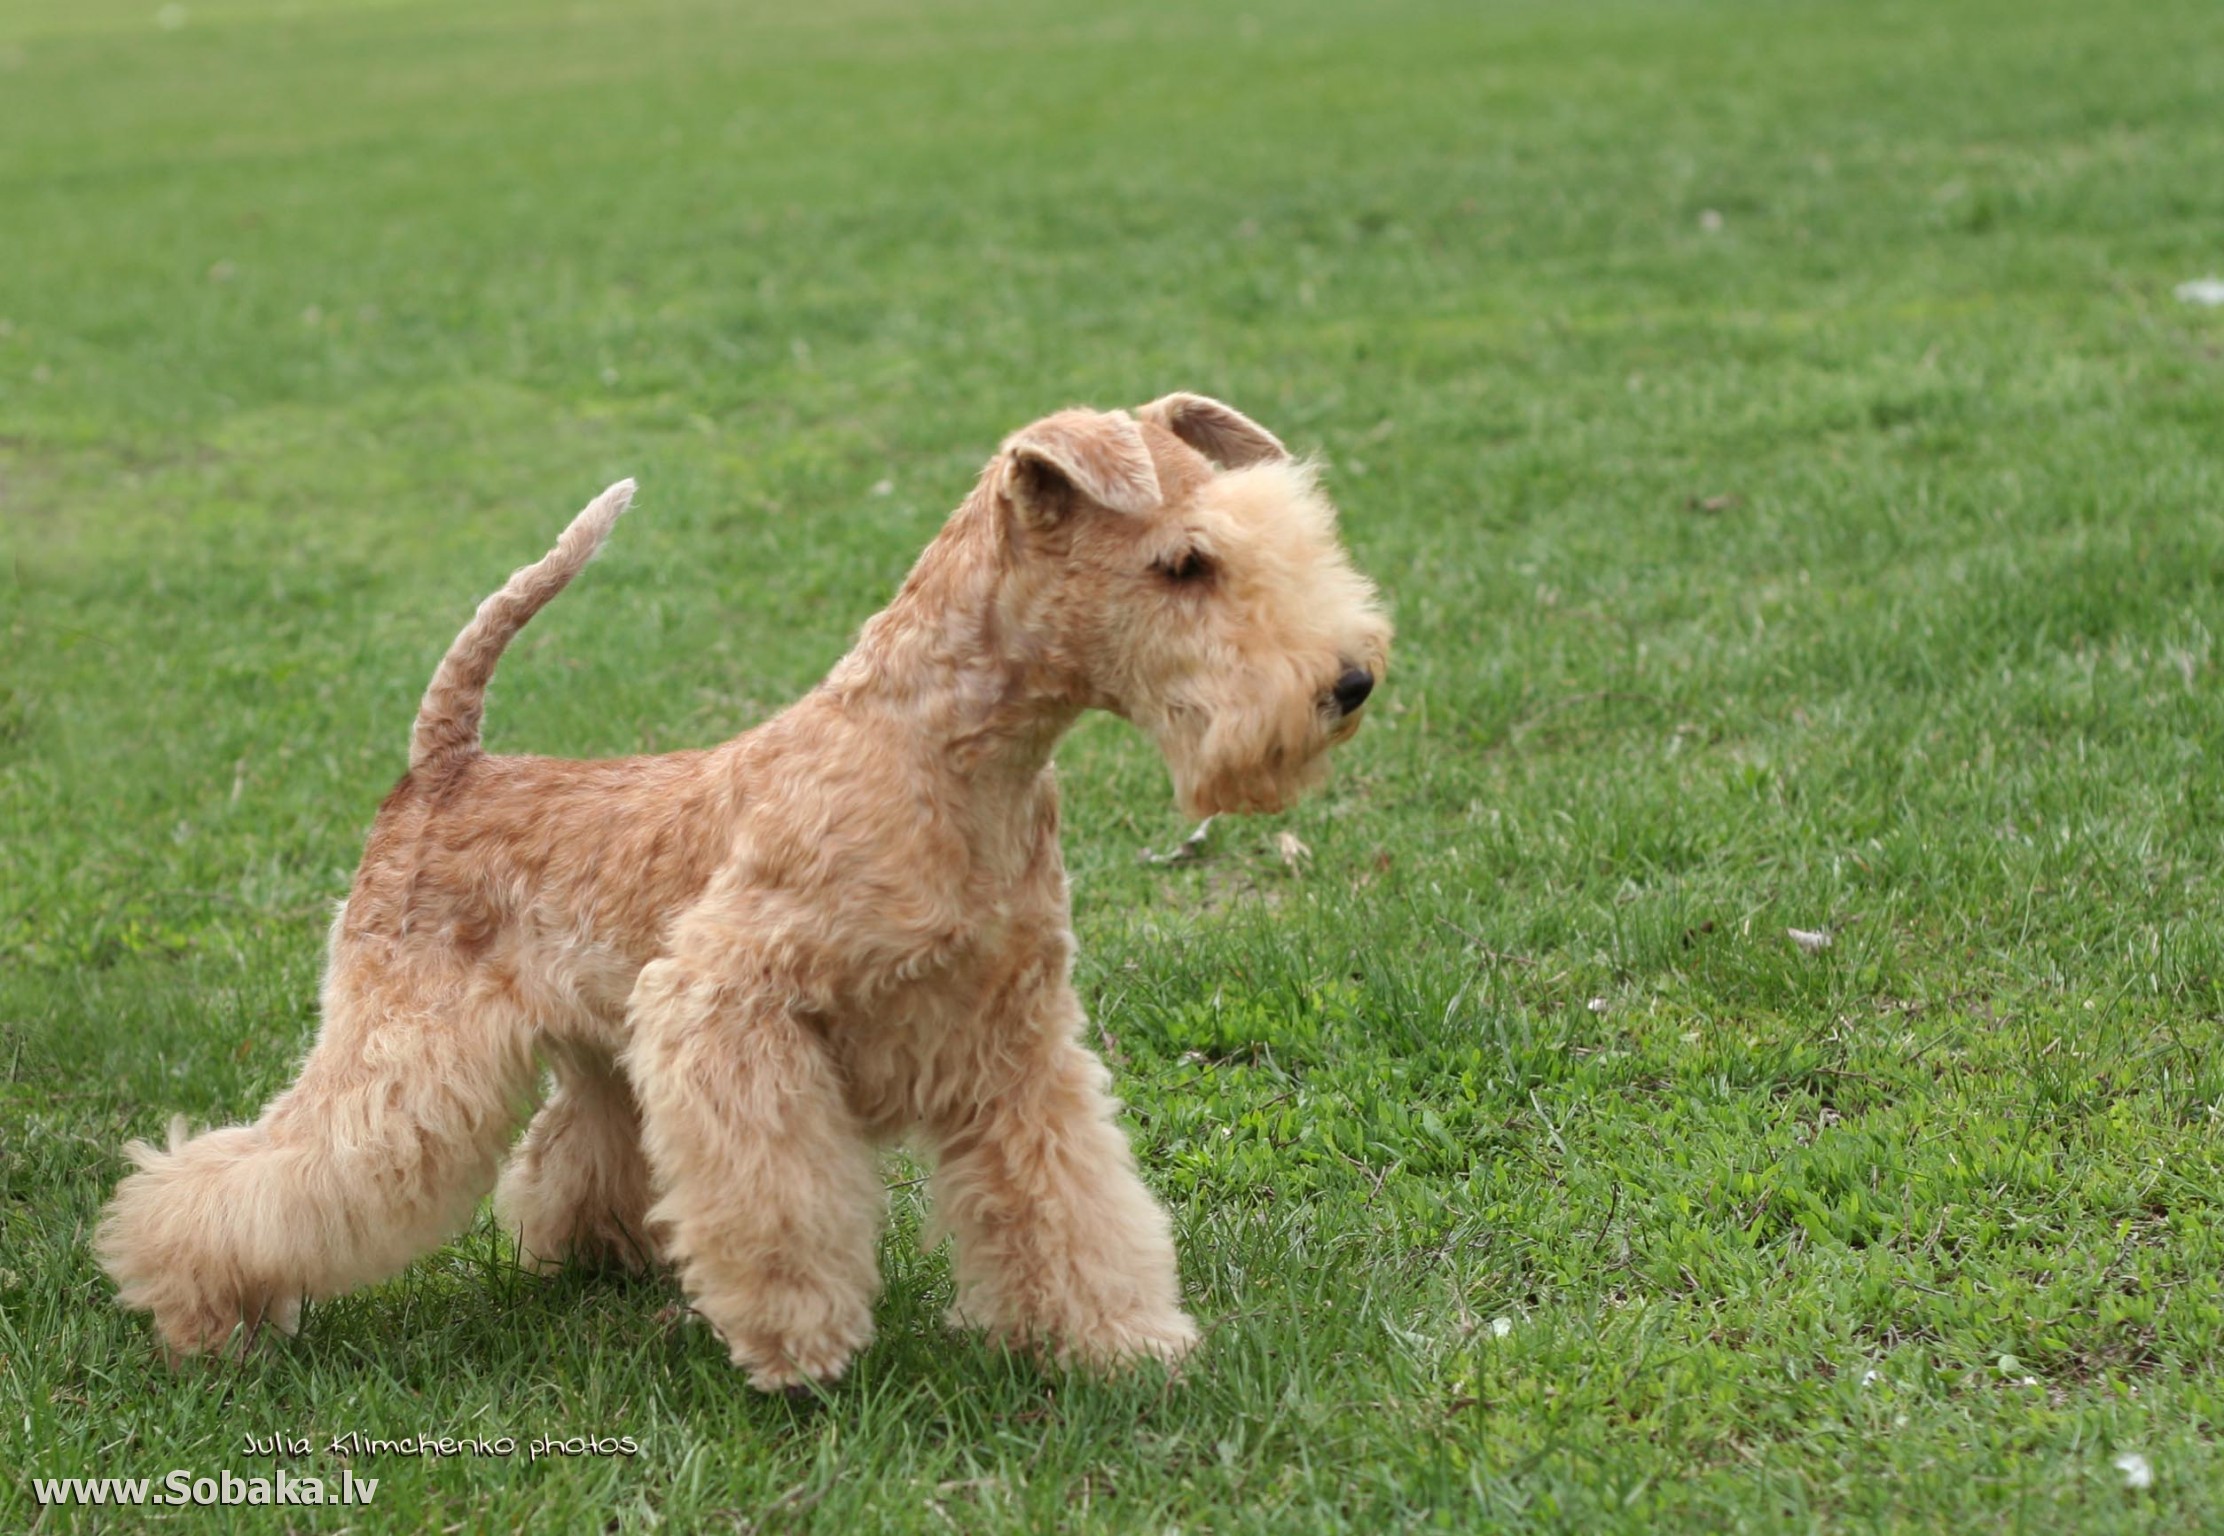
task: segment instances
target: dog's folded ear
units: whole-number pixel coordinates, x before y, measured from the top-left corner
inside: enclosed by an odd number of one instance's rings
[[[1002,447],[1009,466],[1005,485],[1013,501],[1030,519],[1046,525],[1072,513],[1080,497],[1120,513],[1142,514],[1157,506],[1162,494],[1153,462],[1137,422],[1124,411],[1067,410],[1051,415],[1013,434]]]
[[[1223,468],[1234,469],[1266,461],[1285,460],[1291,456],[1276,436],[1241,412],[1212,397],[1177,391],[1139,408],[1140,419],[1161,425]]]

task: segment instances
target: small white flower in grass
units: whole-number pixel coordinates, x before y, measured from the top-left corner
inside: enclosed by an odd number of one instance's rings
[[[2174,290],[2174,296],[2184,303],[2211,307],[2224,306],[2224,279],[2210,277],[2180,284]]]
[[[1489,1325],[1491,1336],[1497,1339],[1502,1339],[1510,1335],[1514,1328],[1514,1320],[1509,1316],[1502,1315],[1492,1319]]]
[[[1812,954],[1829,948],[1832,943],[1832,937],[1828,932],[1803,930],[1796,928],[1787,928],[1787,934],[1791,940],[1802,952]]]
[[[1588,1010],[1594,1014],[1602,1015],[1608,1012],[1610,1005],[1608,999],[1602,996],[1590,998],[1587,1004]]]
[[[1865,1388],[1878,1383],[1883,1380],[1877,1368],[1872,1367],[1865,1370],[1860,1379],[1859,1385]]]
[[[2125,1489],[2134,1491],[2150,1489],[2153,1484],[2153,1471],[2150,1463],[2142,1454],[2135,1452],[2125,1452],[2116,1457],[2113,1464],[2123,1475]]]

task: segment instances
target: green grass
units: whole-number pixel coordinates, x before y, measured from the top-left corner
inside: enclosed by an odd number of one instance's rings
[[[635,1458],[361,1460],[382,1488],[353,1530],[2191,1530],[2224,1526],[2224,688],[2224,314],[2177,304],[2171,286],[2224,267],[2224,35],[2213,5],[1329,2],[939,3],[202,3],[166,29],[150,0],[16,0],[0,26],[0,1529],[125,1528],[158,1517],[35,1509],[29,1476],[266,1473],[244,1434],[633,1435]],[[897,1191],[879,1341],[817,1408],[753,1399],[665,1282],[523,1277],[482,1227],[242,1364],[165,1371],[144,1322],[115,1311],[85,1241],[128,1136],[252,1113],[310,1033],[320,940],[433,663],[478,598],[619,473],[644,487],[611,552],[511,654],[490,713],[494,747],[582,755],[705,743],[762,719],[821,675],[1010,428],[1062,403],[1132,404],[1177,387],[1222,394],[1327,461],[1355,553],[1392,596],[1402,631],[1389,686],[1329,792],[1279,820],[1221,823],[1198,864],[1139,864],[1185,833],[1146,742],[1098,719],[1062,753],[1084,986],[1212,1341],[1184,1381],[1057,1379],[940,1331],[947,1260],[919,1253],[917,1189]],[[342,1515],[237,1511],[241,1530],[339,1529]],[[2121,1453],[2151,1460],[2152,1490],[2125,1489]]]

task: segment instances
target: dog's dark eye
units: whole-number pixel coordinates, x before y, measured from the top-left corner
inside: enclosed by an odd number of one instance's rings
[[[1209,558],[1194,549],[1185,549],[1154,562],[1153,569],[1168,581],[1177,585],[1198,582],[1211,574],[1212,566]]]

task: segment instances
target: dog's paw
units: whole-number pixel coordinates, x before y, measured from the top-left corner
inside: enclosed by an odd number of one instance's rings
[[[869,1312],[834,1320],[819,1328],[783,1331],[740,1329],[722,1332],[734,1363],[746,1372],[749,1386],[765,1393],[791,1393],[794,1388],[829,1384],[841,1378],[857,1353],[871,1340],[873,1330]]]
[[[302,1310],[300,1295],[264,1296],[248,1299],[233,1293],[218,1295],[189,1294],[169,1297],[149,1307],[164,1347],[165,1361],[175,1370],[189,1358],[205,1355],[236,1359],[250,1355],[267,1331],[289,1337],[297,1331]]]
[[[1155,1361],[1171,1374],[1178,1374],[1181,1362],[1200,1344],[1200,1334],[1193,1320],[1178,1310],[1152,1315],[1047,1324],[1014,1324],[982,1321],[978,1315],[953,1306],[944,1321],[954,1329],[979,1329],[993,1342],[1051,1369],[1077,1369],[1108,1374]]]
[[[784,1340],[758,1339],[732,1347],[733,1362],[744,1370],[750,1387],[760,1392],[794,1394],[799,1388],[808,1391],[813,1385],[827,1385],[841,1379],[864,1340],[847,1341],[838,1339]]]
[[[1174,1372],[1201,1340],[1194,1320],[1178,1310],[1166,1313],[1104,1321],[1081,1327],[1069,1327],[1056,1332],[1050,1358],[1061,1367],[1077,1366],[1098,1371],[1115,1371],[1154,1360]]]

